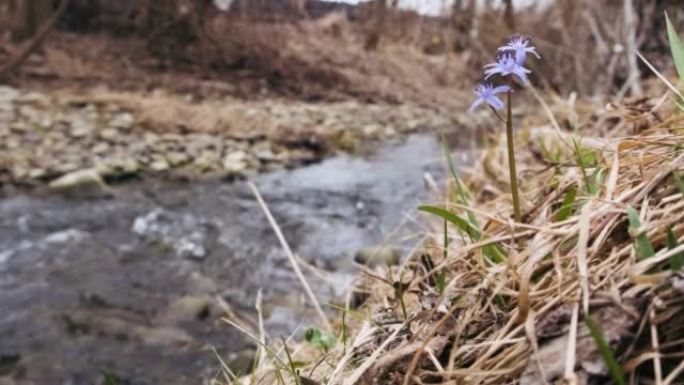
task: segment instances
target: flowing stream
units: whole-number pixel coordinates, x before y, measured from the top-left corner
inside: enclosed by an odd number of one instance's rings
[[[26,193],[6,197],[0,201],[0,384],[100,384],[113,379],[121,384],[200,384],[217,375],[218,362],[212,348],[227,360],[237,360],[254,345],[219,318],[227,311],[239,317],[245,325],[255,325],[254,302],[258,291],[262,289],[266,324],[271,336],[285,336],[316,321],[303,292],[268,222],[245,182],[171,182],[144,180],[115,186],[111,198],[73,199],[49,193]],[[422,227],[415,220],[417,203],[430,199],[422,178],[426,171],[441,179],[443,165],[438,142],[433,136],[415,135],[385,146],[367,156],[341,155],[304,168],[261,174],[254,179],[294,251],[304,260],[327,271],[328,281],[320,280],[305,270],[323,303],[340,297],[354,273],[353,256],[359,249],[384,242],[391,233],[394,245],[409,241]]]

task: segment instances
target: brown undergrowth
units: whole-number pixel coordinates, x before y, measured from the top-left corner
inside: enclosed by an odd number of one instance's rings
[[[336,346],[322,345],[319,340],[302,344],[266,341],[252,375],[239,379],[225,378],[232,383],[367,384],[505,384],[593,383],[674,384],[684,381],[684,329],[680,320],[684,314],[684,245],[679,244],[684,238],[684,187],[679,173],[684,167],[684,116],[665,107],[670,101],[644,99],[620,106],[611,106],[591,115],[562,114],[558,108],[550,126],[523,128],[518,134],[519,161],[524,199],[524,223],[512,223],[510,199],[506,184],[505,139],[488,146],[481,159],[462,179],[454,178],[433,205],[432,212],[443,210],[442,217],[425,217],[432,225],[421,245],[401,265],[365,271],[333,325]],[[588,318],[598,325],[601,337],[592,336]],[[353,306],[359,296],[367,298],[361,307]],[[597,341],[605,341],[609,349],[599,350]],[[619,365],[611,368],[610,351]],[[560,128],[569,124],[575,131]],[[566,104],[566,113],[575,110]]]

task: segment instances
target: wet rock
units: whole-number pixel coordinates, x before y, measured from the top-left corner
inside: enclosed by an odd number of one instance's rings
[[[44,238],[44,242],[54,244],[77,243],[89,237],[89,233],[80,230],[74,229],[68,229],[66,230],[57,232],[50,234]]]
[[[218,288],[215,282],[210,278],[204,275],[199,272],[194,272],[188,277],[187,281],[188,291],[193,294],[213,294],[217,292]]]
[[[49,183],[49,188],[54,191],[66,194],[70,196],[85,198],[90,197],[98,197],[107,196],[112,193],[98,172],[94,169],[85,169],[69,173]]]
[[[186,346],[193,343],[194,339],[185,331],[181,329],[173,327],[139,327],[134,329],[135,335],[138,338],[145,344],[159,346]]]
[[[232,372],[237,375],[244,375],[250,373],[256,357],[256,351],[253,349],[246,349],[236,353],[232,353],[228,356],[227,365]]]
[[[184,322],[201,321],[208,319],[212,314],[216,312],[213,306],[213,301],[209,298],[205,296],[187,295],[177,299],[155,317],[155,323],[163,325],[177,325]]]
[[[213,235],[213,226],[207,222],[191,215],[182,215],[158,209],[151,212],[145,215],[137,217],[134,221],[132,231],[149,241],[159,243],[164,246],[171,248],[178,257],[201,260],[207,257],[209,244]]]
[[[388,246],[371,246],[360,249],[356,254],[354,258],[355,262],[368,266],[383,266],[398,265],[400,260],[400,253],[398,250]]]

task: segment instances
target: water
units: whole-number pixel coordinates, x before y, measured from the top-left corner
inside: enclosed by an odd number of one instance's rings
[[[19,384],[100,384],[109,375],[127,384],[177,384],[200,383],[216,375],[217,361],[210,348],[214,347],[224,358],[253,345],[219,318],[227,312],[237,315],[247,327],[255,325],[253,306],[257,291],[263,291],[268,331],[276,337],[316,321],[286,258],[255,199],[244,182],[167,182],[148,180],[115,187],[113,198],[78,200],[47,194],[17,195],[0,200],[0,376]],[[407,223],[397,237],[419,230],[421,226],[405,219],[415,215],[416,204],[429,198],[421,179],[426,171],[440,176],[443,170],[438,143],[432,136],[417,135],[387,146],[366,157],[341,156],[304,168],[261,175],[254,179],[292,247],[301,258],[327,271],[330,281],[309,277],[322,301],[332,300],[343,292],[353,274],[352,256],[359,248],[380,243],[402,221]]]

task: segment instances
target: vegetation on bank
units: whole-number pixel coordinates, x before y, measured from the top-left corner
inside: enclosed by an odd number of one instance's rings
[[[337,308],[332,331],[309,330],[304,343],[266,340],[264,334],[252,336],[261,348],[253,372],[244,378],[225,372],[227,383],[366,384],[540,384],[557,383],[678,384],[684,379],[684,328],[680,320],[684,315],[684,152],[684,116],[680,110],[681,94],[661,73],[657,75],[667,83],[667,94],[583,112],[566,99],[541,108],[550,124],[541,126],[524,125],[516,137],[521,220],[513,220],[505,134],[496,135],[476,165],[458,175],[448,152],[446,158],[452,175],[443,192],[435,186],[436,200],[421,209],[431,214],[431,229],[424,234],[424,242],[400,265],[364,271],[344,307]],[[684,48],[671,26],[669,35],[677,70],[684,76]],[[359,296],[366,300],[357,308]]]

